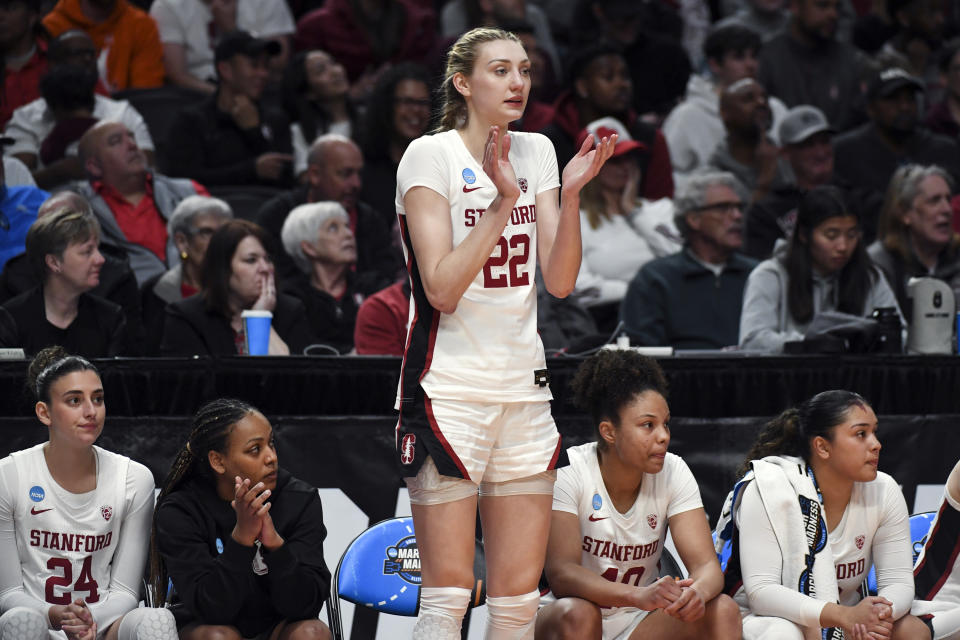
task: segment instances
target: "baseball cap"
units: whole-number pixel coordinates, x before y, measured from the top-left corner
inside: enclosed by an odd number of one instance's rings
[[[882,97],[886,97],[904,87],[911,87],[918,91],[924,91],[924,84],[917,78],[913,76],[903,69],[898,67],[890,67],[879,72],[872,78],[869,84],[867,93],[868,99],[872,100]]]
[[[778,133],[781,144],[790,145],[802,142],[815,134],[826,131],[831,133],[835,133],[821,110],[811,105],[799,105],[788,110],[780,125]]]
[[[589,123],[577,136],[576,146],[578,150],[588,135],[593,133],[595,147],[601,138],[615,134],[619,137],[612,156],[616,157],[635,150],[646,151],[646,145],[638,141],[633,140],[626,128],[620,121],[612,117],[605,117]]]
[[[278,41],[254,38],[248,31],[236,30],[223,35],[215,49],[215,63],[230,59],[239,54],[254,57],[266,52],[269,56],[278,55],[283,49]]]

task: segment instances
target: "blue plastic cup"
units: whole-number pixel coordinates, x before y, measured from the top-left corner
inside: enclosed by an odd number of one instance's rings
[[[244,310],[241,315],[244,329],[244,343],[246,355],[267,355],[269,348],[270,330],[272,318],[272,312],[263,310]]]

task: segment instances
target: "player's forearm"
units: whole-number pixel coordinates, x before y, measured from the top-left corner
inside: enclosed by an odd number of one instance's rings
[[[616,582],[612,582],[578,564],[566,563],[561,567],[548,571],[548,578],[551,590],[556,597],[577,597],[594,603],[600,606],[613,607],[636,606],[635,599],[630,598],[635,595],[636,587]]]
[[[541,269],[545,285],[550,294],[561,299],[569,295],[575,287],[582,258],[582,243],[579,214],[579,193],[562,192],[561,197],[559,217],[556,230],[552,238],[548,237],[543,240],[549,243],[545,248],[545,259]]]
[[[723,575],[720,571],[719,566],[715,561],[695,568],[690,569],[689,578],[693,579],[694,581],[691,587],[697,591],[705,603],[717,596],[721,591],[723,587]]]
[[[498,242],[509,219],[516,200],[497,196],[486,210],[475,226],[461,243],[439,261],[431,273],[423,273],[424,284],[431,304],[443,313],[453,313],[463,295],[489,258]]]

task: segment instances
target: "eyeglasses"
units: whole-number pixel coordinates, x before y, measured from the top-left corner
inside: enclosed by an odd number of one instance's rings
[[[431,101],[428,99],[421,99],[406,97],[398,97],[394,99],[395,105],[401,107],[416,107],[429,109],[431,106]]]
[[[191,229],[190,236],[198,236],[206,238],[210,238],[215,232],[217,230],[209,227],[196,227]]]
[[[721,202],[704,205],[690,209],[690,212],[700,213],[699,212],[715,211],[722,214],[729,215],[733,214],[735,212],[742,212],[743,207],[743,203],[739,201],[724,201],[726,202]]]

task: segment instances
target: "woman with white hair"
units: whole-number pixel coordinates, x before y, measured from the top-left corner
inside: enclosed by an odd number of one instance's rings
[[[300,299],[306,307],[308,323],[320,342],[342,355],[352,351],[354,328],[357,312],[363,296],[355,290],[353,269],[357,259],[356,241],[350,227],[348,213],[339,203],[331,201],[305,204],[294,208],[285,220],[281,233],[281,238],[284,249],[303,275],[286,284],[285,292]]]
[[[156,355],[159,350],[159,342],[162,335],[166,305],[182,300],[199,292],[201,267],[208,244],[213,233],[234,216],[229,205],[222,199],[194,194],[183,199],[174,210],[167,223],[168,235],[174,239],[181,261],[165,272],[148,280],[142,287],[142,306],[146,340],[145,347],[147,355]]]

